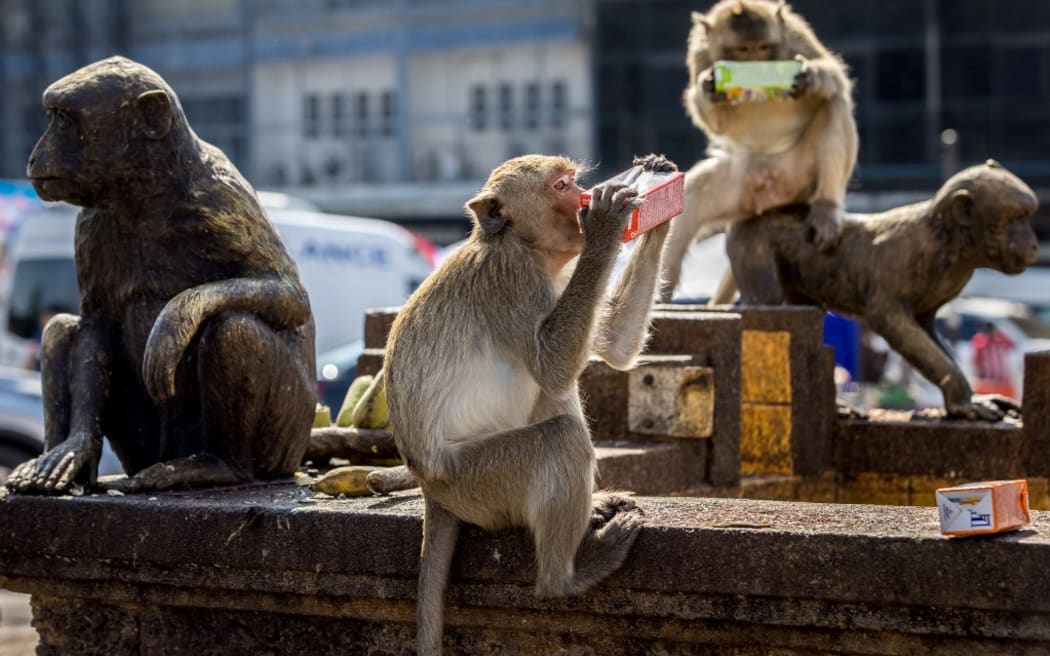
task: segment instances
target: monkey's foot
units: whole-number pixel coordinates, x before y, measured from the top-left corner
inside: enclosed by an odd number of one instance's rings
[[[605,492],[601,492],[594,495],[590,525],[593,531],[604,526],[615,517],[618,513],[636,510],[641,513],[633,500],[624,496]]]
[[[664,155],[651,154],[641,157],[635,157],[632,162],[632,166],[642,166],[644,170],[664,173],[677,171],[678,169],[675,163],[668,159]]]
[[[71,437],[45,453],[21,464],[12,471],[5,484],[8,489],[17,493],[59,495],[69,492],[85,472],[89,482],[94,482],[101,448],[93,440],[86,438],[81,440]]]
[[[1020,419],[1021,413],[1021,406],[1014,400],[1001,395],[993,394],[989,395],[972,395],[970,403],[947,405],[945,414],[950,418],[996,422],[1006,419]]]
[[[420,486],[418,482],[406,466],[403,465],[371,472],[366,478],[366,485],[373,494],[387,494],[394,491],[409,489]]]
[[[809,213],[806,220],[808,226],[806,234],[807,241],[812,242],[820,252],[828,252],[836,246],[841,236],[842,228],[842,212],[838,205],[830,201],[824,200],[816,200],[811,203]]]
[[[154,464],[129,477],[109,478],[99,481],[101,488],[127,493],[162,490],[181,486],[200,487],[237,484],[243,482],[245,478],[236,474],[226,463],[217,457],[202,454]]]

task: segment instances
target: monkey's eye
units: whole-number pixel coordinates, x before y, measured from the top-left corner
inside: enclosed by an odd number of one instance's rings
[[[66,129],[72,125],[72,121],[67,113],[57,109],[53,109],[48,111],[51,121],[60,129]]]
[[[574,179],[572,175],[566,174],[557,179],[557,181],[553,184],[553,188],[557,191],[561,192],[567,190],[571,185]]]

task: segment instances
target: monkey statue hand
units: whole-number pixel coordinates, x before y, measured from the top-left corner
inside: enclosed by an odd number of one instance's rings
[[[946,413],[948,417],[996,422],[1010,416],[1015,418],[1020,417],[1021,407],[1013,400],[1001,395],[993,394],[983,395],[973,394],[968,402],[956,403],[946,402]]]
[[[604,250],[609,249],[615,251],[622,239],[630,213],[642,203],[637,197],[638,191],[634,188],[622,183],[604,183],[592,188],[589,208],[580,209],[579,220],[585,239],[584,252],[595,249]]]
[[[202,305],[194,287],[177,295],[169,301],[155,321],[148,337],[143,360],[142,371],[143,380],[148,393],[153,400],[160,403],[175,396],[175,378],[176,368],[190,342],[197,331],[203,318]]]
[[[713,69],[709,68],[700,74],[698,81],[704,96],[712,103],[722,103],[727,101],[727,95],[723,92],[716,91],[715,80]]]
[[[62,494],[68,491],[85,467],[89,467],[89,483],[94,483],[97,475],[97,466],[101,453],[102,438],[80,433],[71,433],[67,439],[51,448],[43,454],[21,464],[12,471],[5,484],[8,488],[17,492],[26,493]]]

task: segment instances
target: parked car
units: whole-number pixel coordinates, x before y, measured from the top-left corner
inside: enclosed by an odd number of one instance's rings
[[[273,206],[264,206],[299,269],[300,276],[309,296],[317,330],[316,348],[319,353],[362,336],[365,309],[400,305],[433,268],[435,249],[426,239],[388,221],[327,214],[307,209],[295,209],[299,204],[266,194],[262,201],[277,203]],[[4,299],[0,365],[23,366],[31,354],[45,316],[51,312],[76,312],[80,302],[73,261],[76,207],[56,202],[26,216],[18,230],[12,247]]]
[[[40,375],[36,372],[16,368],[0,367],[0,484],[4,481],[14,467],[42,452],[44,447],[44,425]],[[99,466],[99,475],[123,473],[122,467],[106,440]]]

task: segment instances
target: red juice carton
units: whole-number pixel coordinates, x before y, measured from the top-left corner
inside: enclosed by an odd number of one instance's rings
[[[1000,532],[1022,528],[1030,522],[1027,480],[1010,480],[981,482],[939,489],[935,492],[940,522],[941,532],[947,535],[975,535]]]
[[[644,171],[639,165],[620,173],[605,182],[625,182],[638,191],[638,197],[643,203],[633,211],[624,234],[623,242],[627,242],[682,213],[684,201],[684,173],[677,171],[666,172]],[[591,192],[587,191],[580,196],[580,207],[590,207]]]

